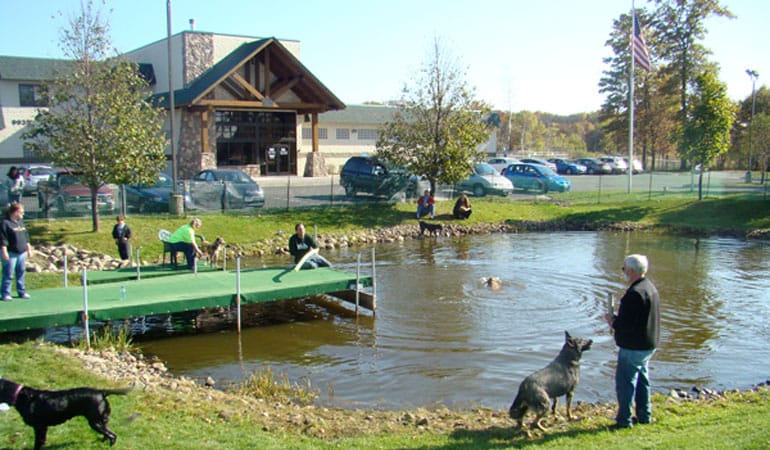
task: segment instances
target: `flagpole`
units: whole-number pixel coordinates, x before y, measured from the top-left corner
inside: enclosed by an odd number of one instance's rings
[[[633,156],[634,138],[634,76],[635,66],[634,45],[633,38],[634,40],[635,12],[634,1],[632,0],[631,33],[629,34],[630,40],[629,44],[631,64],[630,69],[629,84],[630,82],[629,93],[629,135],[628,158],[628,184],[627,188],[629,195],[632,191]]]

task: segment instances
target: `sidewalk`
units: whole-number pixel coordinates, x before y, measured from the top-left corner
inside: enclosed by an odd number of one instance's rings
[[[333,183],[338,186],[339,182],[339,175],[331,175],[316,177],[306,177],[295,175],[281,175],[279,176],[266,176],[260,177],[255,180],[262,187],[268,186],[272,187],[292,185],[293,186],[328,186]]]

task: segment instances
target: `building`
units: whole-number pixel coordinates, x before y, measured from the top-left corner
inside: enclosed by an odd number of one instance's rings
[[[159,104],[170,107],[169,87],[174,91],[174,130],[177,170],[180,179],[188,178],[204,168],[229,167],[241,169],[253,176],[290,175],[318,176],[337,172],[350,156],[374,153],[379,127],[393,117],[394,107],[374,105],[356,105],[348,107],[340,100],[300,62],[300,41],[209,33],[190,30],[171,36],[171,68],[169,68],[169,39],[163,39],[128,52],[124,56],[137,63]],[[68,69],[68,60],[0,56],[0,166],[21,165],[40,162],[35,155],[25,153],[21,136],[26,125],[32,121],[42,104],[39,93],[41,84]],[[490,153],[494,154],[495,140],[489,140]],[[169,135],[171,121],[167,121],[166,130]]]

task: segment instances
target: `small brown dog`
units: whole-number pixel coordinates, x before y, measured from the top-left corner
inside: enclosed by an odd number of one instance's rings
[[[219,261],[219,253],[221,249],[225,243],[224,239],[220,235],[212,242],[204,241],[202,244],[202,249],[201,249],[211,265],[214,266],[218,265]]]

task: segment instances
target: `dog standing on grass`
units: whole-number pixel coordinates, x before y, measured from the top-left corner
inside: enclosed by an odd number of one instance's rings
[[[509,411],[510,417],[517,421],[517,428],[521,428],[525,414],[531,409],[536,413],[536,419],[531,423],[530,428],[536,427],[543,431],[547,431],[541,422],[548,410],[549,402],[552,401],[551,412],[555,414],[558,396],[566,395],[566,410],[568,419],[572,421],[571,406],[574,391],[579,382],[579,361],[584,351],[589,350],[593,342],[589,339],[574,338],[565,330],[565,342],[560,352],[555,359],[544,368],[526,377],[519,387],[517,395]]]
[[[84,416],[92,429],[103,435],[105,439],[109,440],[111,447],[118,437],[107,426],[111,410],[107,395],[126,395],[131,389],[108,389],[78,388],[54,391],[36,389],[24,386],[5,379],[0,379],[0,402],[16,408],[25,423],[33,428],[35,433],[35,450],[39,450],[46,443],[47,427],[58,425],[76,416]]]

